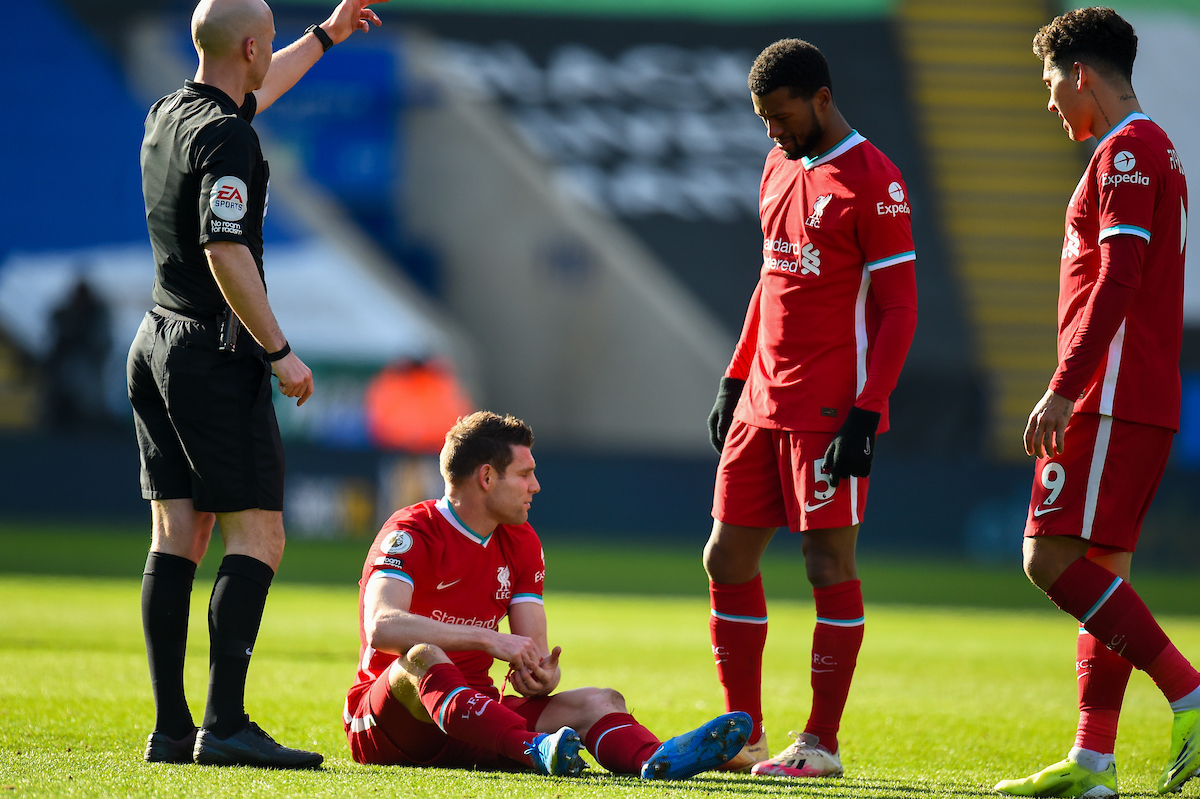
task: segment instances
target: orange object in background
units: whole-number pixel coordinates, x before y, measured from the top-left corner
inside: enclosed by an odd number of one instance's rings
[[[368,436],[373,444],[383,448],[432,453],[441,452],[446,432],[461,417],[472,412],[474,407],[446,364],[436,361],[424,362],[404,362],[386,367],[370,381],[364,393],[364,412]]]

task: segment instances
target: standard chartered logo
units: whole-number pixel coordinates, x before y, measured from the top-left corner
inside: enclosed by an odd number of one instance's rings
[[[797,260],[791,260],[785,257],[781,258],[770,254],[764,256],[764,264],[768,269],[773,270],[819,276],[821,262],[819,249],[815,248],[811,242],[805,243],[802,248],[796,243],[780,239],[764,240],[764,253],[799,254]]]
[[[805,244],[801,252],[802,265],[800,271],[803,274],[809,274],[820,275],[820,251],[812,246],[812,242]]]
[[[1079,235],[1075,228],[1069,225],[1066,230],[1063,247],[1061,255],[1061,259],[1074,258],[1078,257],[1080,253],[1080,242]]]

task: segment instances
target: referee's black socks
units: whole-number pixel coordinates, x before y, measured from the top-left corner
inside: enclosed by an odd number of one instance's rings
[[[189,559],[165,553],[149,552],[144,571],[141,595],[142,619],[156,714],[154,730],[175,740],[188,736],[195,727],[186,701],[183,682],[191,590],[197,566]]]
[[[212,593],[209,608],[210,658],[209,692],[203,726],[219,739],[230,737],[245,725],[244,692],[247,672],[274,571],[265,563],[249,556],[229,554],[222,561]]]

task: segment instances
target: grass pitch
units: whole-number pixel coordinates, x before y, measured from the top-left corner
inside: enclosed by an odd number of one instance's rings
[[[139,621],[139,573],[146,543],[139,537],[0,528],[0,571],[47,571],[46,565],[75,575],[0,574],[0,799],[8,796],[349,796],[443,797],[753,797],[797,795],[850,799],[861,797],[987,796],[997,779],[1025,775],[1062,757],[1072,742],[1075,716],[1074,625],[1025,584],[1018,571],[872,562],[863,568],[868,600],[866,637],[841,736],[847,778],[813,783],[710,773],[682,783],[648,783],[595,770],[592,776],[573,781],[529,775],[365,767],[350,762],[340,721],[343,696],[354,677],[357,649],[355,580],[363,545],[292,543],[280,578],[311,575],[337,581],[324,585],[278,582],[272,590],[250,673],[246,702],[252,717],[283,743],[324,752],[324,770],[300,773],[146,764],[140,760],[153,715]],[[546,546],[552,584],[546,600],[552,644],[563,646],[563,688],[601,684],[619,689],[638,718],[663,738],[692,728],[723,710],[707,639],[708,609],[696,552],[611,545]],[[809,708],[808,661],[813,618],[799,564],[785,549],[768,563],[766,578],[772,600],[764,676],[766,723],[773,752],[787,744],[787,730],[802,728]],[[1136,672],[1129,686],[1117,754],[1122,795],[1150,795],[1166,755],[1170,716],[1165,702],[1146,676]],[[187,684],[194,716],[202,717],[207,663],[205,611],[210,580],[200,576],[194,595]],[[1152,608],[1184,609],[1192,593],[1190,580],[1142,580]],[[1164,627],[1185,653],[1200,654],[1200,618],[1163,616]],[[568,592],[563,585],[633,591],[673,586],[679,597]],[[992,609],[895,604],[906,596],[911,601],[1000,606]],[[220,553],[212,552],[201,574],[214,572]]]

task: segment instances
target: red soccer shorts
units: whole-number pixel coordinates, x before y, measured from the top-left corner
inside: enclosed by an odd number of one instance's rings
[[[511,763],[493,751],[449,737],[433,723],[416,719],[391,693],[386,670],[367,690],[354,697],[348,697],[344,713],[344,723],[353,760],[362,764],[497,769]],[[508,695],[501,698],[494,687],[476,689],[497,699],[500,703],[526,720],[526,729],[533,730],[550,697],[528,698]]]
[[[1065,452],[1055,457],[1037,459],[1025,536],[1075,536],[1095,546],[1131,552],[1135,550],[1143,521],[1166,467],[1174,432],[1167,428],[1130,422],[1093,413],[1075,413],[1069,421],[1065,438]]]
[[[835,489],[821,468],[825,453],[835,432],[796,432],[756,427],[735,419],[728,434],[717,471],[712,516],[718,521],[736,526],[773,528],[786,525],[791,532],[852,526],[861,522],[865,508],[869,478],[846,477]]]

